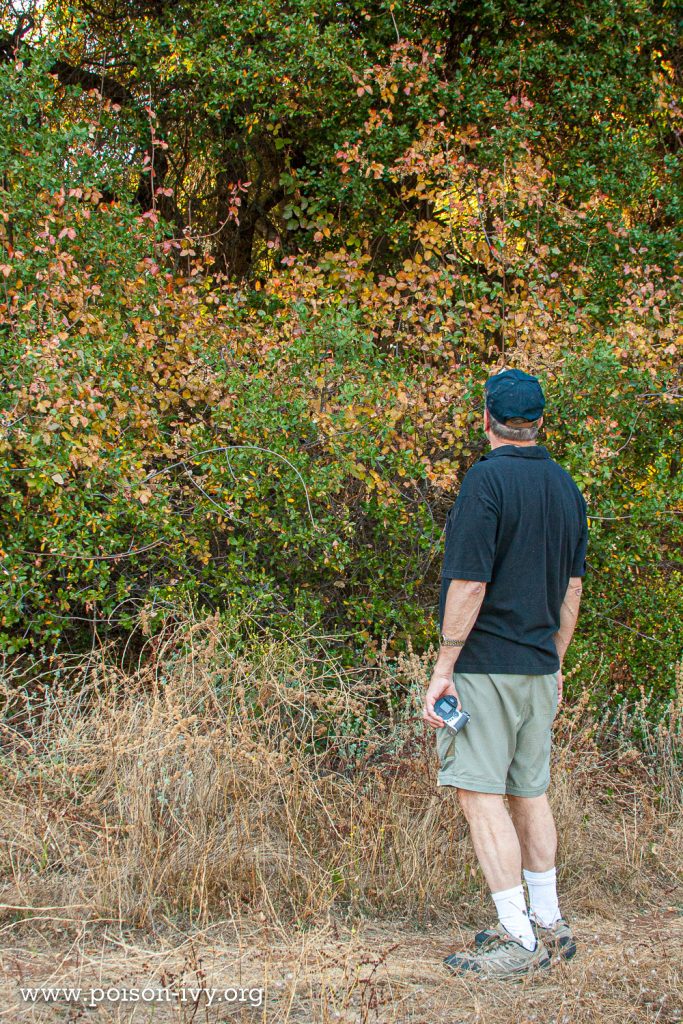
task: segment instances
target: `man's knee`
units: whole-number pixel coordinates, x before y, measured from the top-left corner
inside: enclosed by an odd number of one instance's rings
[[[508,794],[507,798],[511,814],[514,815],[524,816],[541,814],[545,815],[549,813],[549,803],[546,793],[533,797],[525,797]]]
[[[460,806],[468,821],[471,817],[481,815],[493,810],[498,810],[499,806],[503,804],[503,796],[496,794],[482,793],[459,788],[457,790],[457,798]]]

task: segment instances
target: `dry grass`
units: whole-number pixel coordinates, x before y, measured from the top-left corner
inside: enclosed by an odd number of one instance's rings
[[[144,669],[124,677],[100,654],[49,688],[36,681],[19,689],[9,673],[3,685],[6,702],[0,801],[0,945],[8,990],[4,1004],[11,1019],[81,1019],[79,1008],[29,1006],[17,1003],[17,984],[156,985],[202,977],[207,985],[266,985],[266,998],[260,1009],[203,1008],[101,1004],[100,1020],[260,1020],[266,1022],[430,1022],[529,1020],[561,1022],[681,1020],[683,809],[681,790],[683,710],[680,698],[658,728],[647,725],[646,702],[634,711],[645,735],[645,750],[634,747],[625,722],[592,722],[582,699],[558,718],[551,797],[561,837],[560,866],[563,906],[582,939],[582,957],[521,985],[476,984],[444,977],[439,961],[453,945],[468,941],[471,928],[491,919],[491,904],[451,792],[436,789],[433,736],[425,734],[417,710],[430,662],[412,655],[359,674],[333,667],[329,658],[314,659],[290,639],[238,657],[215,620],[207,620],[165,637]],[[389,692],[407,694],[398,711],[387,699]]]

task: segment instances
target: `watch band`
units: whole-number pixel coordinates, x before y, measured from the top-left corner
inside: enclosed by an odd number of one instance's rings
[[[466,640],[461,640],[449,639],[442,633],[440,637],[440,642],[442,646],[460,647],[465,646]]]

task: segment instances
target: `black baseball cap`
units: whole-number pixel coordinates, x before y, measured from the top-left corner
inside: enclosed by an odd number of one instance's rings
[[[486,405],[493,417],[501,424],[511,420],[535,421],[541,417],[545,404],[545,397],[538,378],[517,369],[508,369],[500,372],[489,378],[485,385]]]

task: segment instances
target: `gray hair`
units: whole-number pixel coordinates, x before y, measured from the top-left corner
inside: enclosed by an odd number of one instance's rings
[[[503,424],[496,420],[489,410],[490,424],[490,428],[494,435],[501,439],[513,441],[530,441],[536,439],[540,426],[540,419],[535,421],[513,420]]]

